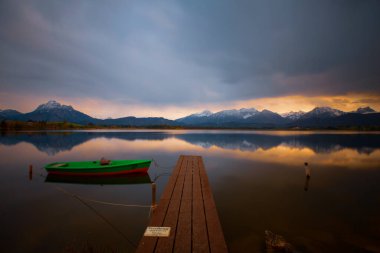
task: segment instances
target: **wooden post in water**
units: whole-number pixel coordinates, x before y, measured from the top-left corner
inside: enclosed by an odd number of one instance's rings
[[[154,181],[152,184],[152,209],[153,211],[156,207],[156,184]]]
[[[305,173],[307,178],[310,178],[311,174],[311,171],[309,167],[308,168],[308,163],[306,162],[304,163],[305,167]]]
[[[29,168],[29,180],[32,180],[33,174],[33,167],[30,163]]]

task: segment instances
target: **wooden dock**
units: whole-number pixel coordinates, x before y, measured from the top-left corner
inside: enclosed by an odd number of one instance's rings
[[[137,248],[137,253],[158,252],[178,252],[182,253],[191,252],[210,252],[221,253],[228,252],[215,204],[202,159],[200,156],[185,156],[181,155],[159,202],[151,217],[149,227],[169,227],[171,228],[169,237],[159,237],[143,236]]]

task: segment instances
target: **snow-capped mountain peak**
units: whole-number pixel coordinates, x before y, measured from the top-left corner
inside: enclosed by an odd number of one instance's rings
[[[287,118],[292,120],[296,120],[298,119],[306,113],[302,111],[293,112],[295,111],[291,111],[286,113],[284,113],[280,115],[284,118]]]
[[[238,111],[239,110],[233,109],[229,109],[231,110],[226,110],[220,111],[214,114],[214,115],[221,116],[235,116],[239,114]]]
[[[192,116],[199,117],[207,117],[213,114],[212,112],[208,110],[205,110],[199,113],[192,114]]]
[[[329,114],[333,116],[339,116],[343,114],[344,114],[344,112],[336,109],[334,109],[330,107],[317,107],[313,109],[313,110],[309,112],[315,114],[313,115]]]
[[[330,107],[315,107],[314,109],[306,113],[300,117],[300,119],[317,118],[334,118],[342,115],[347,113]]]
[[[51,100],[47,102],[47,103],[39,105],[36,110],[37,111],[49,111],[57,109],[62,109],[73,110],[73,108],[72,106],[62,105],[54,100]]]
[[[239,111],[242,113],[255,113],[259,112],[257,109],[253,108],[241,108]]]
[[[260,112],[254,108],[250,108],[246,109],[247,108],[243,108],[239,110],[240,115],[245,119],[253,116],[257,114],[258,113]]]
[[[238,110],[234,109],[221,111],[214,114],[213,115],[213,116],[218,117],[234,117],[241,118],[245,119],[255,115],[260,112],[255,109],[256,108],[242,108]]]

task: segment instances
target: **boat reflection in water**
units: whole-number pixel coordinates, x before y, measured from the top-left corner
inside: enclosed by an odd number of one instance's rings
[[[134,174],[121,175],[113,176],[100,177],[86,176],[82,176],[62,175],[48,174],[44,182],[62,183],[77,184],[82,184],[105,185],[113,185],[136,184],[151,184],[152,182],[148,173],[136,173]]]

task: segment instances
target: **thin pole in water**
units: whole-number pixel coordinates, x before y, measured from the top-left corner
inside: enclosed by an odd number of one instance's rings
[[[308,163],[306,162],[304,163],[305,167],[305,173],[307,178],[310,178],[311,174],[311,171],[309,167],[308,168]]]
[[[156,184],[154,181],[152,184],[152,209],[154,210],[156,206]]]
[[[29,168],[29,180],[32,180],[33,176],[33,167],[30,163]]]

